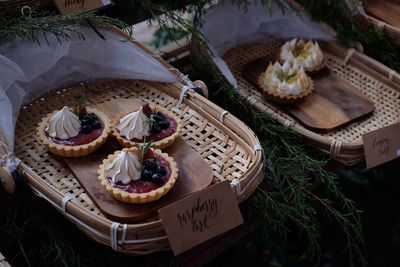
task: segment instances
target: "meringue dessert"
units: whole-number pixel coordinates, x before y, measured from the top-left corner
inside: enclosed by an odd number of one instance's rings
[[[303,40],[294,39],[287,42],[281,47],[279,57],[281,62],[283,63],[287,61],[292,61],[303,67],[305,71],[314,72],[312,71],[317,71],[321,69],[326,65],[326,61],[324,56],[319,46],[318,42],[313,43],[310,39],[306,44]]]
[[[150,104],[144,104],[137,109],[129,113],[120,115],[114,124],[113,134],[117,139],[120,144],[124,147],[132,147],[138,144],[142,144],[148,142],[152,142],[154,148],[162,149],[174,143],[178,137],[181,128],[179,120],[173,113],[161,107],[157,106],[150,107]]]
[[[308,77],[303,68],[295,62],[286,61],[282,66],[279,62],[270,63],[267,69],[259,78],[258,83],[267,97],[276,102],[281,103],[289,103],[295,102],[310,94],[313,88],[313,83],[310,77]]]
[[[157,200],[163,196],[173,188],[178,176],[178,170],[176,162],[169,156],[159,150],[155,150],[145,145],[139,148],[133,147],[128,149],[126,148],[108,156],[99,167],[98,178],[108,193],[118,200],[129,203],[145,203]]]
[[[49,114],[40,122],[37,128],[37,134],[44,145],[48,150],[54,154],[66,157],[80,157],[91,153],[98,149],[103,144],[104,144],[111,130],[111,124],[109,118],[103,113],[93,108],[83,108],[84,112],[81,112],[79,115],[66,105],[62,109]]]

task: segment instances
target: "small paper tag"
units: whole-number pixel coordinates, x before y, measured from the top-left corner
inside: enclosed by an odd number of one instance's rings
[[[400,157],[400,122],[392,125],[373,131],[363,135],[364,150],[365,152],[367,168],[371,168],[392,160],[396,158]]]
[[[89,11],[97,9],[111,4],[113,2],[110,0],[53,0],[55,3],[61,14],[62,15],[84,11]]]
[[[180,254],[214,237],[238,226],[244,222],[239,208],[228,180],[215,185],[211,186],[159,210],[158,211],[161,220],[170,242],[171,247],[175,256]]]

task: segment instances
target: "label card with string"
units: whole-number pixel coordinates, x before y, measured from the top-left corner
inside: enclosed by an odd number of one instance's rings
[[[73,13],[85,11],[84,12],[95,10],[112,4],[112,0],[53,0],[61,14],[62,15],[67,15]]]
[[[224,181],[204,189],[172,204],[158,210],[159,215],[169,240],[172,249],[175,256],[180,254],[214,237],[243,224],[243,219],[229,181]]]
[[[365,134],[363,136],[363,141],[366,160],[367,168],[371,168],[400,157],[400,140],[399,136],[400,130],[400,123],[396,123]]]

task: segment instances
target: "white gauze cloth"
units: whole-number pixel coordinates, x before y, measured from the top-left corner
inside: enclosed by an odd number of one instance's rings
[[[284,10],[274,2],[270,13],[259,1],[252,1],[246,11],[240,9],[236,6],[232,5],[229,0],[221,3],[213,6],[208,9],[203,18],[203,26],[202,31],[209,44],[210,49],[214,56],[213,60],[220,70],[232,85],[237,87],[236,80],[222,57],[229,49],[245,44],[262,41],[267,41],[275,39],[288,39],[299,38],[319,40],[331,40],[335,39],[334,32],[313,21],[307,16],[296,11],[289,7]]]
[[[21,106],[51,89],[93,79],[137,79],[164,82],[175,82],[179,80],[168,69],[131,42],[124,42],[124,36],[99,28],[106,40],[101,39],[90,27],[82,30],[86,40],[80,40],[75,33],[71,33],[71,40],[59,42],[53,35],[47,35],[48,43],[43,35],[39,39],[40,45],[28,40],[15,43],[0,44],[0,143],[0,148],[6,145],[11,154],[14,148],[14,135],[15,123]],[[18,161],[9,155],[0,154],[0,166],[6,166],[13,172]]]

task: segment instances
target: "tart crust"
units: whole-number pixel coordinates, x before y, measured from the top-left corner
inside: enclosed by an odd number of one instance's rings
[[[39,138],[46,148],[52,153],[60,156],[69,158],[85,156],[95,151],[103,145],[106,141],[111,131],[111,122],[108,116],[102,112],[94,108],[87,107],[87,112],[91,113],[95,113],[102,121],[104,125],[104,128],[101,135],[97,138],[91,142],[86,144],[74,146],[70,146],[59,144],[53,143],[48,137],[45,133],[45,129],[48,125],[51,118],[56,111],[50,113],[45,117],[42,120],[39,124],[36,130]]]
[[[176,131],[172,134],[158,141],[152,142],[152,147],[156,149],[163,149],[171,145],[176,141],[180,134],[181,129],[181,125],[180,121],[173,113],[166,109],[162,107],[150,105],[151,109],[159,111],[164,114],[172,118],[176,121],[177,125]],[[133,110],[119,115],[115,121],[114,119],[113,126],[113,134],[117,139],[121,146],[128,148],[132,147],[136,147],[136,144],[145,144],[142,142],[136,142],[129,140],[122,136],[117,128],[116,128],[120,119],[128,113],[136,111],[137,110]]]
[[[259,77],[257,81],[257,83],[262,90],[266,98],[276,103],[281,104],[290,104],[299,102],[309,95],[311,94],[314,89],[314,84],[313,80],[309,77],[308,76],[310,86],[304,90],[301,94],[297,95],[282,96],[282,95],[275,93],[273,93],[269,92],[269,90],[268,86],[264,83],[264,78],[263,80],[264,73],[262,73]]]
[[[105,187],[106,191],[110,194],[115,198],[123,202],[130,203],[144,203],[151,202],[155,201],[159,199],[172,189],[175,184],[178,177],[178,169],[177,164],[174,159],[167,154],[156,148],[153,152],[169,162],[171,169],[171,174],[168,180],[165,184],[158,188],[148,192],[144,193],[130,193],[122,190],[118,188],[113,187],[108,183],[105,171],[104,165],[109,162],[110,162],[121,152],[120,150],[108,156],[99,167],[98,174],[98,178],[100,181],[102,186]],[[139,150],[135,147],[132,147],[127,150],[130,151],[136,151]]]

